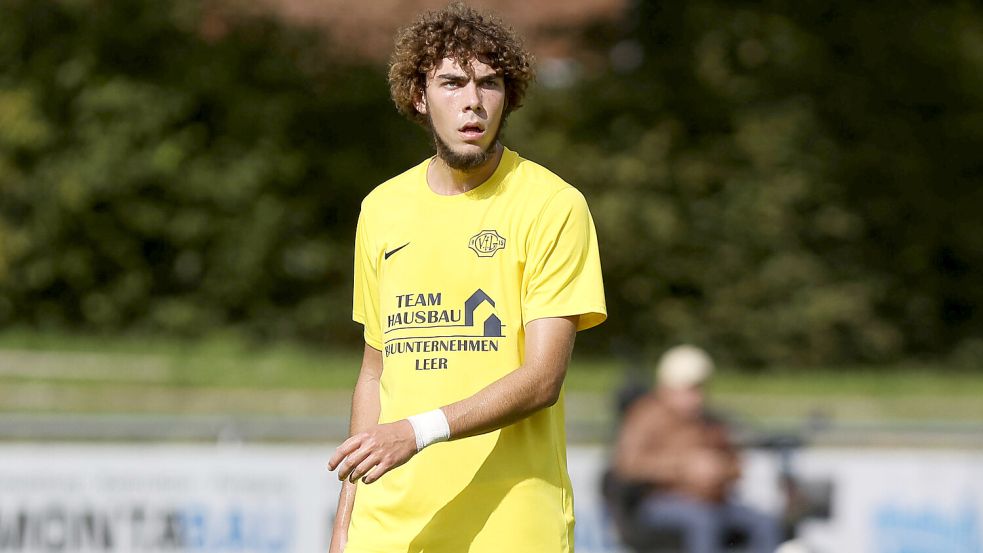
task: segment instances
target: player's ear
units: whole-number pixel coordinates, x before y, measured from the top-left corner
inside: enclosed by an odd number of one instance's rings
[[[422,88],[416,87],[414,94],[414,106],[419,113],[423,115],[427,115],[427,103],[426,99],[425,92]]]

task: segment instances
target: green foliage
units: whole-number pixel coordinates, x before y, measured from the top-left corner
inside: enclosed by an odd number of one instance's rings
[[[610,67],[589,75],[572,89],[540,93],[512,133],[525,147],[588,193],[599,229],[611,316],[608,329],[656,352],[680,340],[704,344],[727,359],[745,364],[886,361],[909,356],[938,355],[955,346],[968,358],[973,337],[983,334],[983,298],[976,283],[983,277],[983,221],[976,212],[983,206],[983,118],[983,10],[963,3],[898,7],[849,3],[797,4],[704,1],[639,3],[627,28],[595,30],[592,40],[610,49]]]
[[[321,48],[316,38],[262,21],[241,21],[227,36],[207,41],[189,21],[197,20],[187,3],[161,4],[142,0],[107,3],[15,2],[6,9],[0,98],[0,226],[0,321],[26,322],[41,327],[78,327],[108,330],[138,329],[195,335],[219,325],[243,324],[267,336],[300,336],[318,340],[359,336],[350,322],[351,245],[359,201],[367,190],[391,174],[387,167],[415,162],[427,146],[402,139],[410,127],[390,115],[384,77],[378,70],[313,56]],[[386,157],[386,167],[376,163],[376,156]]]
[[[968,2],[897,4],[732,2],[701,0],[690,2],[638,2],[619,24],[586,30],[587,48],[598,57],[571,86],[540,87],[508,124],[507,142],[586,191],[599,229],[610,321],[583,339],[602,354],[617,336],[651,354],[679,340],[703,344],[724,360],[747,365],[844,363],[948,355],[958,365],[980,366],[983,330],[983,156],[983,8]],[[234,21],[225,34],[206,33],[195,2],[10,0],[0,21],[0,322],[49,329],[196,335],[232,325],[266,337],[355,344],[360,333],[350,319],[351,246],[359,201],[373,186],[420,160],[429,150],[424,135],[396,115],[389,102],[382,66],[350,60],[311,34],[252,17]]]

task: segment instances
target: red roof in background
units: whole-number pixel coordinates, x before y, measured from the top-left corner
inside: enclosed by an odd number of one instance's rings
[[[391,50],[395,32],[400,27],[411,23],[419,12],[429,9],[439,9],[447,4],[447,0],[207,0],[209,8],[203,31],[207,34],[220,34],[227,25],[227,14],[274,14],[288,23],[304,27],[322,28],[326,30],[330,44],[357,55],[377,60],[386,60]],[[493,11],[514,27],[526,39],[528,47],[539,57],[569,57],[575,49],[571,32],[592,22],[617,19],[626,9],[628,0],[477,0],[468,3],[476,8]]]

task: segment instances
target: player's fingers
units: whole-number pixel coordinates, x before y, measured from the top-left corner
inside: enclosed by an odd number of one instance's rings
[[[372,452],[369,448],[363,446],[347,456],[338,468],[337,475],[339,480],[343,480],[349,477],[350,473],[362,463]]]
[[[375,464],[362,478],[362,482],[366,484],[370,484],[378,479],[389,470],[379,464]]]
[[[329,470],[335,470],[344,458],[357,449],[361,443],[362,438],[362,434],[356,434],[348,439],[339,446],[329,460],[328,465]]]
[[[353,469],[347,479],[352,483],[354,483],[360,478],[366,474],[378,464],[378,457],[375,455],[369,455]]]

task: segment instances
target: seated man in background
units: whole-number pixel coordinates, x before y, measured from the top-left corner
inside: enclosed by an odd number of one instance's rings
[[[627,411],[616,447],[614,463],[615,475],[621,480],[649,484],[649,491],[639,506],[639,521],[654,528],[681,532],[687,553],[709,553],[721,551],[725,533],[735,529],[748,537],[749,552],[773,553],[780,543],[780,525],[776,518],[728,501],[733,485],[740,475],[740,460],[724,425],[706,414],[704,386],[714,369],[713,361],[706,352],[696,347],[683,345],[667,350],[658,363],[656,389],[636,399]]]

